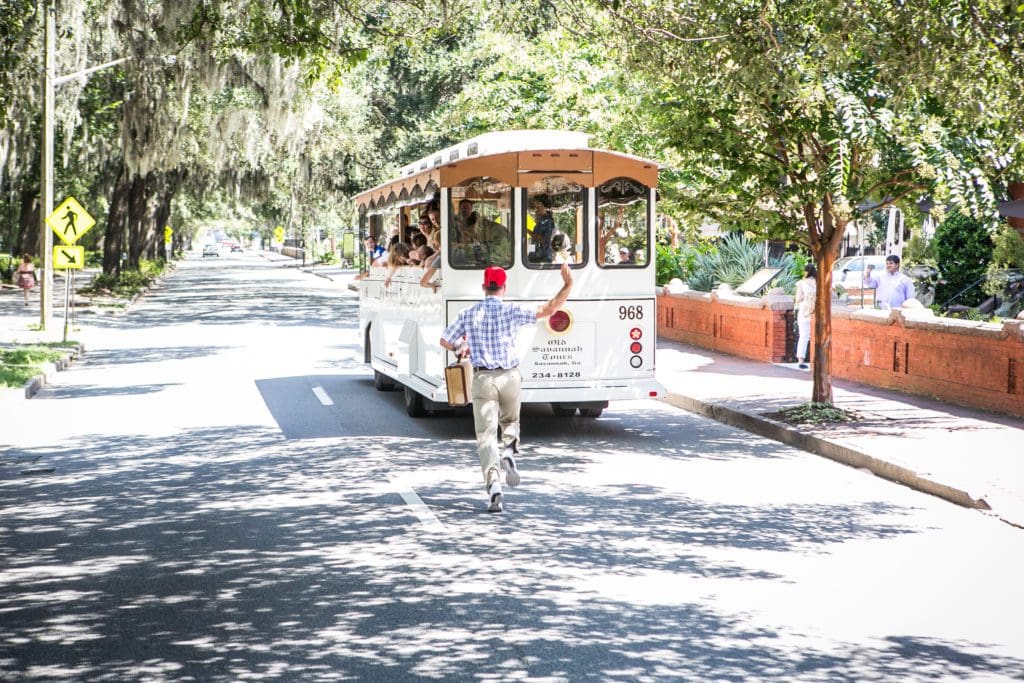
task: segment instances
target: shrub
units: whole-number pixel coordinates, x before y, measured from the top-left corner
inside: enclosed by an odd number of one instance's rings
[[[938,226],[934,239],[936,261],[943,275],[936,288],[935,301],[945,302],[982,277],[992,257],[993,243],[987,227],[983,222],[955,211]],[[986,297],[981,287],[966,293],[957,303],[974,307]]]
[[[16,269],[15,258],[11,256],[0,254],[0,278],[4,282],[12,282],[14,270]]]
[[[1005,268],[1024,270],[1024,240],[1017,230],[1005,223],[995,237],[991,261],[993,266],[1000,268]]]
[[[110,294],[123,297],[130,297],[147,288],[166,270],[166,262],[162,259],[155,260],[141,260],[139,270],[124,270],[117,276],[110,274],[98,274],[87,287],[81,288],[82,292],[94,294]]]
[[[655,253],[656,261],[656,283],[660,285],[668,283],[674,278],[678,278],[684,281],[688,280],[694,273],[700,256],[715,250],[708,242],[700,241],[695,244],[684,244],[674,249],[670,245],[657,244]]]
[[[679,256],[679,250],[675,249],[668,245],[656,244],[656,284],[661,285],[666,284],[675,278],[683,279],[684,275]]]

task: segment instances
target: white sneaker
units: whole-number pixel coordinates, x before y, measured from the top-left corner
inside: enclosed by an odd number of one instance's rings
[[[500,463],[501,469],[506,473],[506,484],[510,487],[514,487],[518,486],[521,480],[514,455],[514,451],[512,447],[506,447],[500,459]]]
[[[488,486],[489,504],[487,510],[489,512],[502,512],[502,491],[500,481],[496,479]]]

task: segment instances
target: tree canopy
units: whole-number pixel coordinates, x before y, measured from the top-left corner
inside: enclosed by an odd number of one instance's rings
[[[631,67],[645,76],[649,87],[643,106],[650,128],[658,131],[685,168],[672,187],[680,204],[727,227],[798,242],[808,247],[818,266],[814,402],[830,402],[831,271],[848,223],[884,206],[910,204],[925,196],[955,203],[970,212],[991,211],[994,200],[993,182],[1020,161],[1019,131],[1001,135],[1009,126],[997,112],[1008,113],[1005,91],[1020,80],[1014,54],[1000,48],[1020,37],[1018,15],[995,3],[865,1],[856,4],[827,0],[621,3],[615,0],[599,3],[625,28],[619,35]]]
[[[91,239],[103,243],[108,273],[160,249],[163,222],[177,222],[176,235],[187,239],[198,217],[232,212],[265,233],[282,224],[294,233],[351,222],[351,196],[429,150],[489,130],[538,127],[583,130],[598,144],[656,159],[663,164],[660,209],[678,221],[705,222],[804,244],[820,267],[814,400],[829,401],[830,276],[847,224],[882,206],[910,207],[926,195],[939,215],[949,206],[974,217],[992,217],[1007,181],[1021,178],[1024,148],[1015,98],[1024,73],[1022,8],[994,0],[866,0],[852,5],[838,0],[684,0],[590,0],[585,5],[561,0],[382,2],[363,0],[120,0],[68,0],[57,5],[59,74],[127,56],[128,62],[63,84],[58,94],[58,195],[74,193],[103,215]],[[0,97],[0,215],[7,215],[2,247],[9,252],[33,250],[38,220],[39,59],[43,27],[35,1],[3,0]]]

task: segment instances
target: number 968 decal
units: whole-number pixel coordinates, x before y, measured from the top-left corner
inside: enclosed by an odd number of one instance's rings
[[[622,320],[642,320],[644,316],[644,308],[640,305],[623,305],[618,307],[619,319]]]

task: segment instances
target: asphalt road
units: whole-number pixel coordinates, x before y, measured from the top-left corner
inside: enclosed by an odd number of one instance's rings
[[[544,409],[524,411],[523,486],[507,493],[505,514],[487,515],[469,415],[408,419],[399,392],[377,392],[359,351],[354,294],[323,279],[246,254],[188,261],[127,315],[99,318],[88,326],[86,355],[32,400],[2,405],[0,443],[0,678],[7,680],[570,680],[819,681],[998,680],[1024,677],[1023,587],[1024,533],[991,518],[653,401],[614,403],[600,419],[556,418]]]

